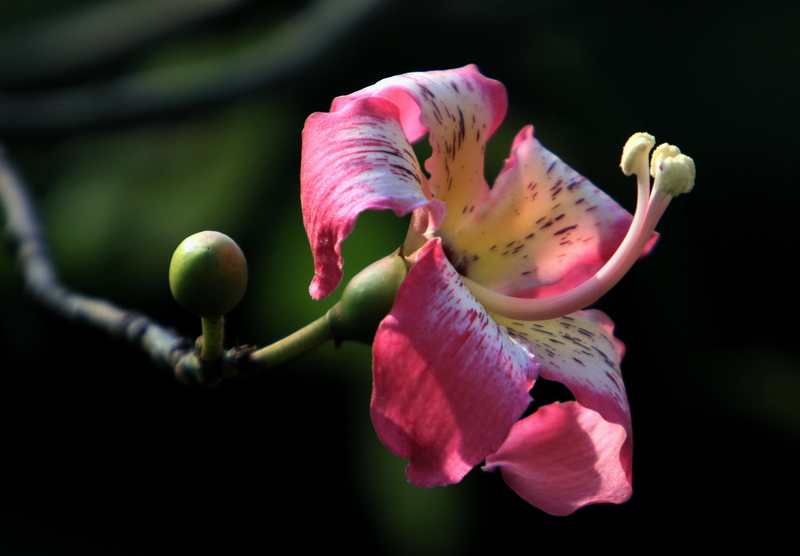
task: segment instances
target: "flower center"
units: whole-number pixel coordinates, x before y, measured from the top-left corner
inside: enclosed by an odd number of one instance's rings
[[[621,168],[626,175],[636,174],[637,178],[637,205],[631,225],[624,239],[614,254],[596,274],[575,288],[553,296],[540,298],[518,298],[497,293],[463,276],[462,279],[476,298],[488,311],[510,318],[531,321],[546,320],[563,316],[584,308],[593,303],[613,287],[631,267],[641,254],[672,198],[692,189],[695,177],[694,161],[673,145],[663,144],[656,148],[650,162],[648,175],[648,156],[655,142],[651,134],[637,133],[630,138],[623,149]],[[650,174],[655,178],[651,193]]]

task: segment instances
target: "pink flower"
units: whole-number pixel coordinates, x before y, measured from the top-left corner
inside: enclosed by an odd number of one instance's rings
[[[316,300],[330,294],[342,279],[341,245],[363,210],[391,209],[399,216],[413,212],[411,226],[401,252],[410,267],[390,313],[380,324],[373,342],[374,387],[370,410],[377,434],[389,449],[410,461],[406,476],[414,485],[429,487],[457,482],[471,469],[485,459],[487,469],[499,468],[506,482],[524,499],[550,513],[564,515],[590,503],[620,503],[630,498],[632,444],[630,411],[619,367],[624,347],[613,335],[613,322],[599,310],[582,310],[606,292],[655,241],[654,226],[683,181],[669,191],[659,185],[663,168],[684,157],[674,146],[660,146],[654,157],[656,183],[651,196],[646,164],[653,137],[638,133],[627,144],[622,169],[638,176],[639,201],[635,218],[536,141],[531,125],[521,130],[492,189],[482,174],[485,144],[503,120],[507,106],[505,88],[470,65],[459,69],[399,75],[333,101],[331,112],[311,114],[303,132],[301,187],[304,220],[317,270],[309,291]],[[539,376],[566,384],[577,401],[546,406],[520,420],[531,400],[529,390]],[[410,145],[428,133],[432,151],[422,170]]]

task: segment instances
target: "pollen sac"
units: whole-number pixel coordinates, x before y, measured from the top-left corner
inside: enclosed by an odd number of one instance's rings
[[[678,147],[664,143],[656,148],[652,156],[650,170],[651,175],[656,179],[657,186],[665,192],[673,196],[677,196],[684,193],[688,193],[693,187],[695,179],[695,165],[693,159],[681,153]]]
[[[655,178],[663,160],[676,157],[681,154],[680,149],[676,146],[665,143],[661,143],[654,151],[651,158],[650,171],[650,175]]]
[[[693,188],[695,179],[695,167],[693,159],[682,154],[673,157],[664,159],[660,165],[659,171],[661,175],[660,186],[665,192],[673,196],[677,196],[684,193],[688,193]]]
[[[626,143],[624,147],[620,165],[623,172],[627,177],[635,172],[637,164],[644,156],[645,160],[656,141],[649,133],[639,132],[631,136]]]
[[[214,231],[205,231],[193,235],[185,239],[174,252],[170,265],[169,274],[170,288],[175,299],[184,308],[190,312],[204,318],[215,318],[224,315],[236,306],[243,296],[246,289],[248,276],[246,259],[238,245],[227,235]]]

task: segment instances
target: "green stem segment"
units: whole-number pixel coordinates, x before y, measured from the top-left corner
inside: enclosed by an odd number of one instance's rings
[[[250,356],[250,361],[263,368],[271,368],[294,358],[316,347],[329,340],[333,340],[335,336],[329,316],[330,312],[292,334],[268,346],[253,352]]]
[[[201,359],[206,362],[218,361],[223,353],[224,331],[224,316],[210,318],[206,317],[201,317],[202,327],[202,338]]]
[[[291,335],[273,344],[252,353],[249,361],[262,368],[268,368],[276,366],[308,351],[329,340],[334,340],[337,346],[345,340],[362,342],[371,345],[381,322],[391,310],[399,288],[408,271],[407,264],[398,251],[374,263],[355,276],[349,283],[343,292],[342,299],[322,317]]]

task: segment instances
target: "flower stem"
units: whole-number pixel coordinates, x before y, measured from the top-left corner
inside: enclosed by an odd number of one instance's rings
[[[202,344],[201,357],[203,361],[210,362],[217,361],[221,356],[223,351],[224,331],[224,316],[210,318],[206,317],[201,317],[202,327]]]
[[[268,346],[253,352],[250,356],[250,362],[262,368],[268,368],[273,367],[292,359],[330,340],[335,338],[328,312],[323,316],[290,335]]]

